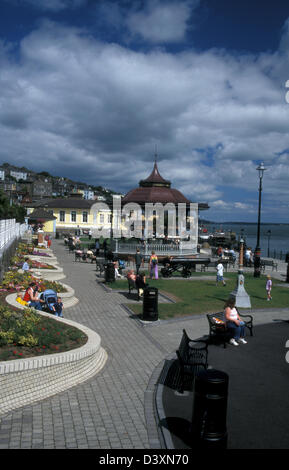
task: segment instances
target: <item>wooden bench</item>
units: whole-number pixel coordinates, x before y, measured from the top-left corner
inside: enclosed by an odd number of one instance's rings
[[[96,271],[100,271],[99,272],[100,277],[105,270],[106,264],[104,258],[103,260],[99,259],[96,258]]]
[[[206,341],[198,340],[193,340],[189,338],[187,334],[185,329],[183,329],[183,335],[178,349],[176,352],[179,363],[179,377],[178,392],[183,394],[185,387],[185,383],[189,380],[189,384],[188,388],[192,391],[194,380],[195,374],[201,369],[207,369],[208,365],[208,344]]]
[[[83,252],[75,251],[74,250],[75,257],[75,261],[82,261],[83,259],[84,254]]]
[[[131,280],[133,279],[127,278],[128,282],[129,295],[130,295],[132,290],[136,290],[137,292],[137,300],[139,301],[140,299],[139,288],[136,286],[135,281]]]
[[[208,270],[209,267],[216,267],[216,262],[211,262],[203,264],[201,266],[201,272],[206,272],[204,271]]]
[[[266,266],[271,267],[272,267],[272,272],[275,268],[276,272],[278,268],[278,263],[273,260],[266,260],[262,259],[261,258],[260,265],[262,272],[266,272],[265,271]]]
[[[210,261],[209,263],[205,263],[201,265],[201,272],[205,272],[210,267],[216,268],[217,264],[218,266],[219,261]],[[228,265],[232,264],[232,261],[228,259],[229,260],[225,259],[220,262],[223,264],[225,271],[227,273]]]
[[[207,314],[207,318],[209,323],[209,341],[214,342],[215,340],[223,342],[224,348],[226,348],[226,343],[232,338],[233,334],[231,329],[227,328],[224,319],[224,312],[216,312],[218,313]],[[253,336],[253,317],[250,315],[243,315],[238,312],[239,316],[244,322],[246,327],[250,332],[250,336]]]

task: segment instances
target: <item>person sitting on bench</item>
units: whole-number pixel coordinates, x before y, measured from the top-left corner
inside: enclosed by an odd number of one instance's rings
[[[142,296],[144,291],[144,290],[148,285],[146,282],[146,278],[145,273],[141,273],[136,276],[135,284],[138,289],[139,293],[139,296]]]
[[[245,323],[241,319],[235,306],[237,300],[233,297],[230,297],[225,305],[224,315],[227,328],[231,329],[233,333],[233,337],[230,341],[230,344],[237,346],[240,344],[246,344],[247,342],[245,339]]]

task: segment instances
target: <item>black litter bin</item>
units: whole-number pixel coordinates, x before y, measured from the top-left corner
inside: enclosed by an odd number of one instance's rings
[[[226,419],[227,409],[228,387],[229,378],[226,373],[215,369],[207,369],[199,372],[195,377],[193,410],[192,419],[192,447],[211,449],[226,449],[227,445],[227,438]]]
[[[143,298],[143,320],[148,321],[154,321],[158,320],[158,289],[153,287],[148,287],[144,289]]]
[[[115,281],[115,267],[113,263],[107,263],[105,270],[105,281],[106,283],[110,283]]]

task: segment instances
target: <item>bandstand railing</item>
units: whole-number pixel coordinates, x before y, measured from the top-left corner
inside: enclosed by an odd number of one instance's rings
[[[170,243],[172,244],[154,243],[125,243],[113,240],[112,246],[112,250],[117,253],[135,253],[139,249],[141,254],[146,255],[150,255],[152,251],[159,255],[179,255],[197,254],[197,247],[194,246],[189,248],[183,246],[182,243],[178,244]]]

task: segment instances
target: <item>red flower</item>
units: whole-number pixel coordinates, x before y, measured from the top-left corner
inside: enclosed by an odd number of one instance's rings
[[[47,346],[42,346],[43,349],[47,348],[45,347]]]

